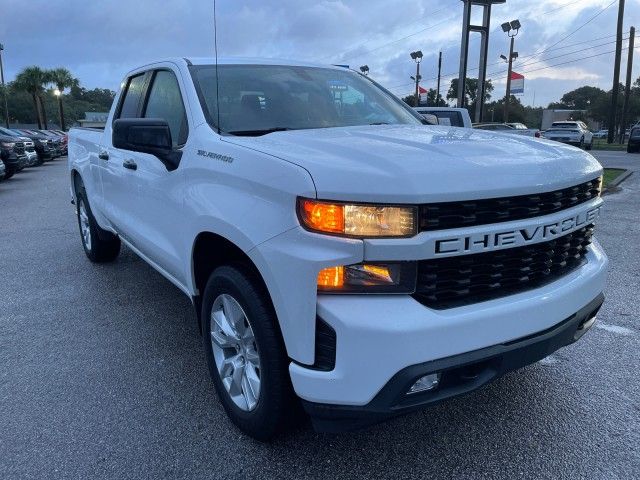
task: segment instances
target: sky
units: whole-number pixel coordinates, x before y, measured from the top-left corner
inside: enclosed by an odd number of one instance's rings
[[[443,51],[443,94],[458,71],[462,22],[462,1],[456,0],[217,0],[218,55],[296,59],[329,64],[368,65],[372,77],[398,95],[410,94],[414,88],[409,77],[415,74],[415,64],[408,54],[419,49],[424,55],[421,67],[424,87],[435,88],[438,52]],[[100,2],[89,0],[0,0],[0,9],[3,13],[0,31],[6,80],[10,82],[23,67],[35,64],[44,68],[66,67],[88,88],[117,88],[127,71],[145,63],[167,57],[213,56],[213,0],[112,0]],[[523,25],[516,38],[516,50],[520,54],[513,70],[525,74],[525,94],[520,97],[524,104],[540,106],[559,100],[563,93],[584,85],[611,89],[618,0],[506,0],[505,4],[493,6],[488,61],[488,75],[495,87],[494,97],[503,96],[506,82],[506,64],[501,62],[500,55],[508,53],[509,41],[499,24],[517,18]],[[640,0],[627,0],[623,32],[633,25],[640,27]],[[479,50],[479,34],[471,35],[468,77],[476,74]],[[640,77],[640,35],[637,35],[633,79]],[[627,51],[623,50],[621,80],[625,79]],[[472,21],[480,23],[481,8],[475,8]]]

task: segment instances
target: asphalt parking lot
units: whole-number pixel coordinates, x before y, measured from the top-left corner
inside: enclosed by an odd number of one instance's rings
[[[336,436],[316,434],[306,426],[267,445],[242,436],[227,420],[209,379],[191,305],[184,295],[126,248],[114,264],[94,266],[84,256],[69,195],[65,158],[25,171],[0,187],[0,478],[461,478],[575,478],[624,479],[640,477],[640,248],[640,170],[623,183],[621,192],[606,197],[605,212],[596,233],[611,258],[611,272],[604,305],[596,325],[579,343],[568,347],[537,364],[510,374],[481,391],[363,431]],[[630,166],[638,171],[640,156],[613,152],[595,153],[608,166]]]

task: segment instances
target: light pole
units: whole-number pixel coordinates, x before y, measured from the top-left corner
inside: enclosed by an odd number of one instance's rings
[[[57,97],[59,110],[60,127],[64,131],[66,130],[65,126],[63,109],[62,100],[62,96],[63,92],[57,88],[53,91],[53,92],[56,97]]]
[[[440,94],[441,73],[442,63],[442,53],[441,51],[439,52],[438,69],[437,87],[436,96],[436,101],[435,106],[439,106]]]
[[[508,61],[508,70],[506,92],[504,107],[503,122],[508,123],[510,98],[511,94],[511,80],[513,59],[517,57],[517,52],[514,52],[514,41],[521,27],[520,21],[516,19],[510,22],[506,22],[501,25],[503,30],[510,38],[510,51]],[[500,57],[504,59],[504,55]]]
[[[415,107],[419,106],[420,103],[419,98],[419,83],[421,78],[420,73],[420,63],[423,57],[423,53],[419,50],[410,53],[411,58],[416,62],[416,76],[411,78],[415,80]]]
[[[2,90],[4,107],[5,119],[5,123],[7,128],[9,128],[9,118],[8,109],[7,98],[4,79],[3,67],[2,52],[4,48],[3,44],[0,44],[0,82]]]
[[[368,76],[369,70],[369,69],[368,65],[364,65],[359,67],[360,70],[363,75]]]

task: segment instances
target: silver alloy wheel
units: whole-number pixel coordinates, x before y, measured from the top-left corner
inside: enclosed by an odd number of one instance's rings
[[[87,250],[91,251],[92,244],[90,227],[89,220],[85,205],[83,200],[79,200],[79,212],[80,226],[82,238],[84,244]]]
[[[233,402],[241,409],[245,411],[252,411],[257,405],[259,399],[261,382],[260,359],[254,334],[246,314],[240,305],[231,295],[221,294],[215,300],[213,304],[210,321],[210,331],[213,355],[222,383]]]

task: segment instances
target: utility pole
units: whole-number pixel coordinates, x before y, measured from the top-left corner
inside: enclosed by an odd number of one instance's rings
[[[5,84],[4,77],[3,67],[2,52],[4,50],[4,46],[0,43],[0,82],[2,90],[4,107],[5,121],[6,128],[9,128],[9,117],[7,99]]]
[[[411,58],[416,62],[416,76],[411,78],[415,80],[415,107],[420,106],[419,89],[419,83],[421,79],[420,72],[420,63],[423,57],[423,53],[419,50],[410,53]]]
[[[617,25],[617,31],[616,46],[614,66],[613,79],[612,98],[609,116],[608,135],[607,143],[610,144],[614,142],[615,132],[615,125],[618,96],[620,68],[621,60],[624,16],[625,0],[619,0],[619,5]]]
[[[436,97],[436,102],[435,106],[439,106],[440,92],[441,75],[442,59],[442,52],[440,51],[439,53],[438,70],[437,88]]]
[[[513,61],[519,55],[514,50],[514,46],[515,36],[517,36],[521,27],[520,21],[516,19],[510,22],[506,22],[501,25],[502,30],[506,33],[510,39],[510,50],[508,59],[501,55],[501,58],[508,62],[508,70],[505,99],[504,103],[503,120],[504,124],[508,122],[511,91],[511,81]]]
[[[420,62],[417,62],[416,67],[415,88],[415,104],[416,106],[420,106],[419,88],[420,74]]]
[[[506,93],[504,105],[503,120],[504,124],[508,122],[511,90],[511,85],[512,67],[513,61],[514,43],[515,37],[511,37],[510,44],[510,51],[508,65],[508,72],[506,89]]]
[[[620,143],[624,143],[624,135],[628,118],[629,100],[630,96],[632,76],[635,35],[635,29],[632,25],[630,29],[628,57],[625,92],[622,116],[621,122]]]

